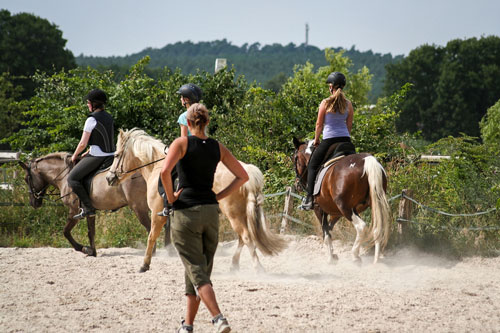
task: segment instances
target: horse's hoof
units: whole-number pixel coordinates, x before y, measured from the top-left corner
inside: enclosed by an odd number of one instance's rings
[[[90,247],[85,246],[82,248],[82,252],[87,255],[90,256],[92,256],[96,257],[96,250]]]
[[[142,273],[143,273],[149,270],[149,265],[144,265],[140,268],[139,272]]]
[[[333,254],[329,257],[328,262],[330,264],[337,264],[339,259],[338,256],[339,255]]]
[[[258,274],[265,274],[266,272],[266,271],[263,266],[260,265],[255,268],[255,272]]]
[[[358,257],[353,259],[353,263],[360,267],[362,266],[362,262],[361,258]]]

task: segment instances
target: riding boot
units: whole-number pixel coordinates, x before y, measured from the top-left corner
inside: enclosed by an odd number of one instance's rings
[[[306,197],[303,198],[301,205],[299,208],[299,209],[306,210],[310,210],[313,208],[314,204],[313,196],[309,194],[307,194]]]
[[[82,218],[95,216],[95,209],[92,205],[91,201],[86,191],[83,187],[84,186],[76,186],[74,187],[73,188],[73,192],[76,193],[80,200],[81,206],[79,214],[73,216],[73,218],[78,219],[82,219]]]

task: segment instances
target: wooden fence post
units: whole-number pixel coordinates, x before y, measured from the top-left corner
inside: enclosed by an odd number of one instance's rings
[[[284,234],[287,231],[288,227],[288,220],[287,216],[291,216],[290,215],[293,210],[293,198],[291,195],[292,188],[291,187],[287,187],[286,189],[286,193],[284,209],[282,215],[282,219],[281,223],[280,234]]]
[[[412,202],[405,197],[406,196],[411,197],[413,191],[404,189],[402,192],[402,196],[401,200],[399,204],[398,217],[398,237],[400,241],[404,240],[406,236],[408,225],[407,221],[411,219]],[[401,219],[407,220],[405,221],[399,219]]]

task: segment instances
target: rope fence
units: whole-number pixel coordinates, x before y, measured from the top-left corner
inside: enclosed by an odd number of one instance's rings
[[[408,206],[408,202],[403,202],[407,200],[415,204],[421,208],[442,215],[452,217],[473,217],[488,214],[497,211],[497,208],[492,208],[484,211],[473,213],[464,213],[458,214],[445,212],[441,210],[427,206],[419,202],[412,198],[403,191],[403,192],[388,199],[388,203],[401,197],[400,211],[399,215],[395,222],[400,223],[409,223],[428,226],[434,228],[458,230],[465,229],[460,227],[440,226],[436,226],[426,223],[414,221],[408,218],[404,218],[409,216],[409,208],[402,208],[402,206]],[[289,186],[287,190],[275,193],[267,194],[263,195],[265,199],[279,196],[286,195],[285,202],[285,208],[283,213],[268,215],[269,218],[276,217],[282,217],[282,225],[281,232],[283,232],[286,227],[287,222],[290,221],[310,228],[314,228],[309,224],[304,222],[290,215],[290,213],[293,208],[292,198],[302,200],[304,196],[294,193]],[[500,226],[484,226],[482,227],[467,227],[467,230],[475,231],[488,230],[500,230]],[[406,212],[401,212],[401,209],[406,210]],[[400,224],[399,229],[403,229]]]

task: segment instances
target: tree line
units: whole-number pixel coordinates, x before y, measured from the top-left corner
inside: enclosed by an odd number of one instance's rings
[[[275,44],[263,46],[259,43],[245,44],[240,47],[233,45],[225,39],[208,42],[193,43],[189,41],[169,44],[160,49],[148,48],[140,52],[126,56],[98,57],[80,55],[75,59],[79,66],[90,66],[94,68],[103,69],[111,68],[116,72],[126,72],[130,66],[146,56],[150,57],[149,73],[156,78],[163,67],[176,68],[181,68],[184,74],[194,74],[199,70],[209,72],[214,71],[215,58],[227,58],[229,68],[234,66],[237,76],[244,76],[249,83],[255,81],[265,88],[278,91],[287,78],[291,76],[295,65],[309,62],[318,67],[327,65],[324,56],[324,51],[314,46],[302,44],[298,45],[291,43],[287,45]],[[390,54],[381,54],[370,51],[363,52],[356,50],[353,45],[349,50],[345,50],[345,55],[352,60],[354,71],[366,66],[374,76],[372,80],[372,89],[369,94],[369,101],[374,102],[382,93],[386,65],[401,60],[402,56],[394,56]],[[343,48],[332,48],[338,52]]]

